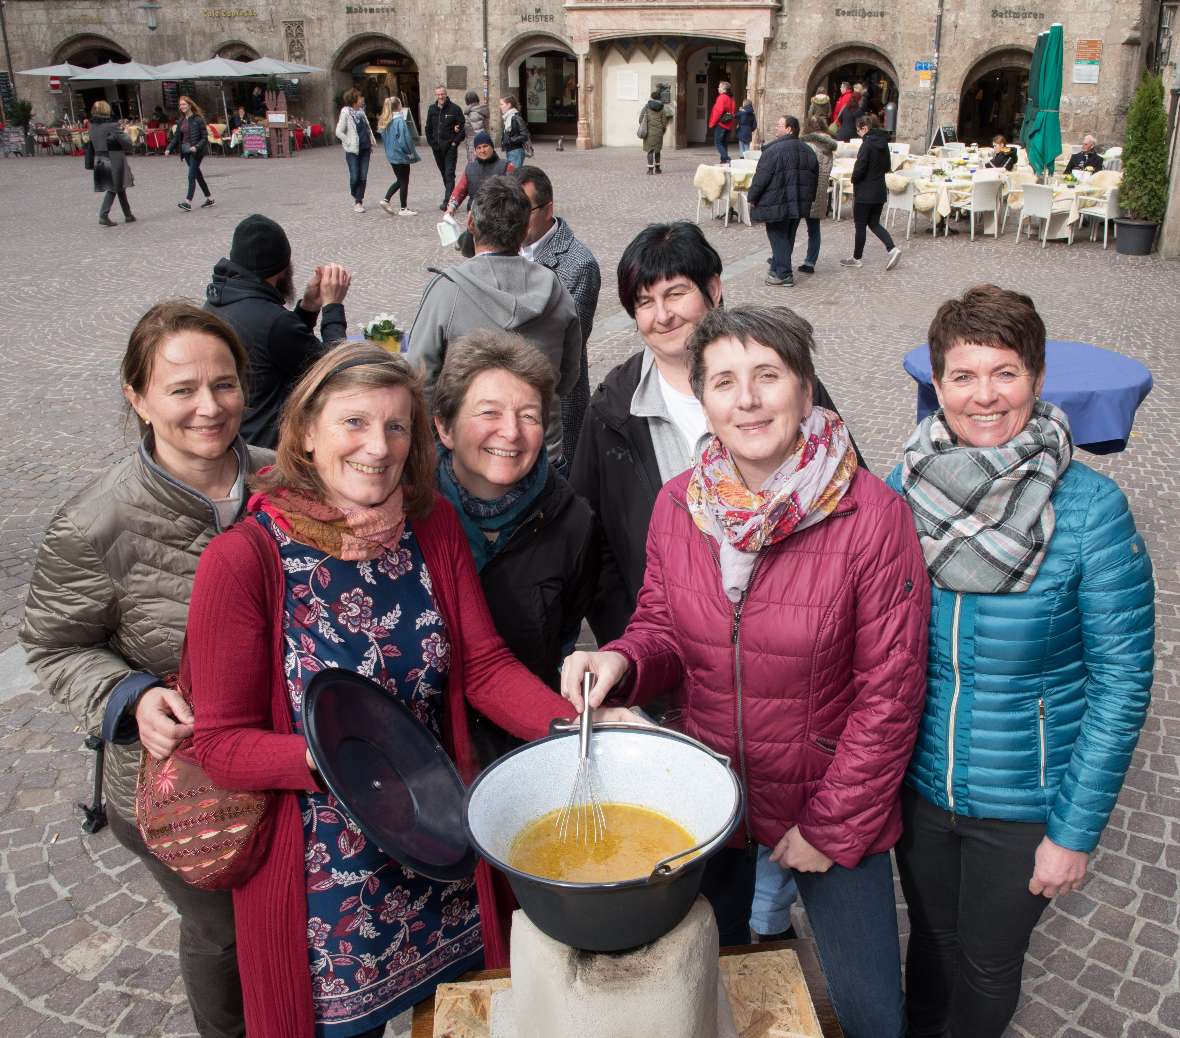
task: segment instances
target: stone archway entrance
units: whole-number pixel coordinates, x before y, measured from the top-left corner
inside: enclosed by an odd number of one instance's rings
[[[536,33],[520,37],[507,50],[501,62],[500,81],[505,87],[505,93],[517,97],[519,110],[526,120],[534,137],[576,136],[578,117],[578,60],[571,46],[561,38],[548,34]],[[494,97],[489,106],[493,113],[498,111]]]
[[[230,81],[220,83],[221,90],[232,110],[240,106],[244,107],[249,111],[251,107],[251,95],[255,83],[248,81]],[[262,56],[256,49],[240,40],[229,40],[217,47],[212,56],[245,62],[258,59]]]
[[[70,38],[59,45],[54,53],[53,64],[65,62],[87,68],[92,68],[110,61],[123,62],[131,60],[130,54],[114,41],[102,36],[85,34]],[[134,84],[95,85],[83,88],[80,83],[78,88],[69,88],[80,103],[80,108],[88,114],[91,106],[98,100],[105,100],[109,102],[116,117],[129,117],[133,115],[137,97]]]
[[[891,60],[877,48],[867,44],[852,44],[833,50],[818,61],[809,78],[807,99],[822,91],[828,94],[834,105],[839,95],[841,82],[846,81],[853,85],[863,83],[867,89],[868,110],[883,120],[884,107],[891,102],[898,103],[899,76]]]
[[[1003,134],[1009,141],[1018,140],[1026,106],[1031,52],[1021,48],[1006,48],[987,55],[972,66],[963,81],[960,97],[957,132],[959,141],[987,144],[998,134]]]
[[[332,62],[332,73],[337,92],[335,107],[340,107],[340,94],[350,88],[356,88],[364,95],[370,120],[375,121],[387,97],[398,95],[405,109],[409,112],[419,133],[422,127],[420,101],[419,67],[406,48],[392,38],[381,34],[362,34],[351,39],[338,51]]]

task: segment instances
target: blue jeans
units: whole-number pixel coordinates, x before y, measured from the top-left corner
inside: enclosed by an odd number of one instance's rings
[[[791,277],[792,273],[791,258],[800,219],[790,218],[786,220],[766,223],[766,230],[772,251],[771,274],[781,278]]]
[[[359,203],[363,202],[366,188],[368,167],[371,155],[371,148],[361,150],[357,155],[346,151],[345,156],[349,174],[350,193],[354,200]]]
[[[738,141],[739,155],[743,159],[752,148],[751,142],[741,140],[739,137]]]
[[[808,239],[804,265],[814,268],[818,260],[821,246],[821,218],[806,217],[806,224]]]
[[[210,192],[200,170],[202,156],[196,152],[191,152],[184,156],[187,168],[187,190],[186,199],[191,202],[195,193],[195,188],[199,185],[206,198],[210,197]]]
[[[759,846],[756,867],[756,883],[749,923],[751,929],[762,936],[779,934],[791,926],[790,910],[798,895],[797,889],[791,870],[782,868],[770,860],[772,849]]]
[[[525,164],[525,153],[523,148],[513,148],[506,151],[506,160],[513,165],[516,169],[520,169]]]
[[[727,131],[724,127],[718,126],[714,128],[714,144],[720,158],[721,164],[727,164],[731,161],[726,143]]]
[[[886,852],[865,857],[853,870],[834,865],[825,873],[792,872],[807,911],[834,1008],[846,1038],[899,1038],[904,1032],[904,1019],[900,953],[890,855]],[[747,927],[755,882],[755,861],[742,848],[727,848],[714,855],[706,865],[701,892],[713,905],[723,945]]]

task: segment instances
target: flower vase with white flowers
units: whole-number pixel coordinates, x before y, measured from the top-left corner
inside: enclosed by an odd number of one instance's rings
[[[391,313],[379,313],[366,323],[362,325],[362,332],[365,338],[381,345],[392,352],[400,353],[405,336],[404,329],[399,327],[397,316]]]

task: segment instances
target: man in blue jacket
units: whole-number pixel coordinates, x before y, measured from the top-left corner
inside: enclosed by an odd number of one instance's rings
[[[772,251],[771,265],[765,283],[771,286],[794,286],[791,258],[796,234],[800,220],[809,216],[818,188],[818,160],[813,150],[799,139],[800,125],[795,116],[782,116],[776,122],[776,139],[768,144],[764,150],[747,195],[753,219],[765,222]]]

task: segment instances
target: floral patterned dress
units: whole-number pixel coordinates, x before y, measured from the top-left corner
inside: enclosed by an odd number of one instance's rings
[[[308,916],[307,933],[317,1038],[348,1038],[376,1027],[432,993],[436,986],[480,965],[483,945],[473,879],[440,884],[401,866],[368,841],[331,794],[300,793],[305,838]],[[441,703],[450,657],[448,634],[433,601],[430,576],[416,539],[408,525],[398,547],[370,561],[342,561],[295,540],[262,513],[257,518],[278,542],[286,587],[283,627],[285,669],[295,732],[303,733],[302,701],[305,684],[324,667],[341,667],[366,675],[402,698],[418,719],[439,736]]]

